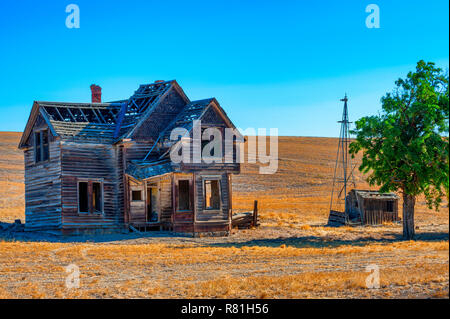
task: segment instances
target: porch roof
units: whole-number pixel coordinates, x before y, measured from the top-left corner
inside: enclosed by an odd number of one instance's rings
[[[126,174],[138,180],[144,180],[152,177],[166,174],[174,171],[171,161],[167,160],[162,161],[148,162],[139,162],[141,163],[134,162],[130,162],[127,167],[125,171]]]

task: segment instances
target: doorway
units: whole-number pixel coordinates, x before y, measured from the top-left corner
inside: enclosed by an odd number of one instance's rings
[[[159,222],[158,205],[158,189],[156,185],[149,185],[147,188],[147,222],[154,223]]]

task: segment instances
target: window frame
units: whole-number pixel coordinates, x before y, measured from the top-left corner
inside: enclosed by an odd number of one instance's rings
[[[77,178],[77,213],[80,215],[104,215],[105,210],[104,189],[104,179],[95,179]],[[80,187],[80,183],[88,183],[88,190],[87,188],[88,195],[88,212],[84,212],[80,211],[80,193],[79,195]],[[95,210],[93,199],[94,192],[93,191],[93,186],[94,182],[100,184],[101,198],[101,205],[102,211]]]
[[[104,213],[104,185],[103,181],[99,181],[93,180],[92,182],[91,180],[92,188],[92,203],[91,201],[92,207],[92,214],[99,214],[103,215]],[[95,209],[93,199],[94,201],[94,183],[99,184],[100,184],[100,189],[99,187],[101,194],[100,198],[101,202],[101,210],[99,211]]]
[[[222,176],[218,175],[212,175],[208,176],[202,176],[202,187],[203,205],[202,209],[203,211],[212,212],[218,212],[223,210],[222,195],[222,186],[221,184]],[[205,182],[207,181],[216,181],[218,182],[219,194],[219,208],[215,208],[209,209],[206,208],[206,195]]]
[[[50,132],[48,128],[39,128],[41,129],[37,129],[33,130],[33,154],[34,164],[40,164],[45,163],[50,161]],[[47,143],[43,143],[43,132],[47,132]],[[47,149],[47,159],[44,160],[44,150]],[[40,158],[41,159],[37,160],[37,150],[39,146],[39,156]],[[39,144],[37,140],[37,139],[37,135],[39,135]],[[45,147],[46,144],[46,149]]]
[[[193,205],[191,197],[192,197],[191,190],[191,186],[192,180],[187,178],[179,178],[181,179],[177,179],[177,186],[176,184],[177,190],[177,197],[178,195],[177,202],[177,206],[176,208],[178,212],[189,212],[193,210]],[[188,186],[188,198],[189,208],[187,209],[180,209],[180,181],[187,182]]]
[[[143,190],[141,189],[137,190],[135,189],[131,189],[131,202],[139,202],[144,201]],[[135,192],[139,192],[140,194],[140,199],[137,200],[133,199],[133,193]]]
[[[89,182],[85,180],[77,180],[77,210],[78,214],[89,214]],[[81,211],[80,206],[80,184],[83,183],[87,183],[87,203],[88,211]]]

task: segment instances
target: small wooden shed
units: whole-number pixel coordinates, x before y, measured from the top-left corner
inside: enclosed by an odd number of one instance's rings
[[[376,191],[352,189],[348,194],[346,198],[346,205],[347,209],[346,214],[349,220],[359,220],[363,224],[378,225],[387,222],[394,222],[399,220],[398,215],[398,205],[399,197],[393,193],[381,193]]]

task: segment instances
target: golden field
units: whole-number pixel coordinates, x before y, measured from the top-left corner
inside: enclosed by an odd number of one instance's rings
[[[449,212],[447,200],[438,212],[427,209],[422,198],[418,199],[416,209],[417,241],[401,241],[401,224],[391,224],[378,227],[326,227],[337,142],[332,138],[281,137],[279,145],[279,169],[274,175],[259,175],[257,165],[243,164],[241,175],[233,176],[233,207],[235,211],[247,211],[252,208],[253,200],[258,199],[261,222],[260,228],[249,230],[234,230],[231,236],[223,238],[195,238],[147,234],[141,237],[130,235],[104,236],[87,241],[78,239],[48,242],[0,237],[0,298],[425,298],[449,298]],[[23,154],[16,149],[21,133],[2,132],[0,136],[0,222],[13,222],[16,218],[24,219]],[[66,289],[67,265],[75,264],[80,270],[80,288]],[[380,289],[369,289],[366,285],[368,265],[378,265],[380,272]],[[357,188],[369,188],[360,174],[356,172]]]

